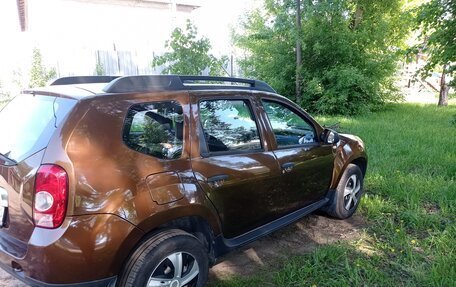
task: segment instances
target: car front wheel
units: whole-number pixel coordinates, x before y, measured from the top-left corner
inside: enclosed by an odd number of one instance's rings
[[[356,210],[360,202],[361,197],[363,192],[363,175],[360,169],[357,165],[353,164],[349,164],[344,172],[334,193],[329,205],[322,209],[328,214],[333,217],[341,219],[345,219],[352,216]]]

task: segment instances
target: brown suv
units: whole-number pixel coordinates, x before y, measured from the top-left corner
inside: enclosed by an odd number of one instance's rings
[[[264,82],[244,79],[182,76],[130,76],[126,77],[72,77],[58,79],[49,87],[25,91],[10,102],[0,113],[0,264],[3,269],[33,286],[167,286],[176,287],[205,285],[209,269],[218,256],[267,234],[319,209],[337,218],[348,218],[356,210],[361,196],[367,160],[363,142],[357,136],[341,135],[324,128],[294,103],[278,95]]]

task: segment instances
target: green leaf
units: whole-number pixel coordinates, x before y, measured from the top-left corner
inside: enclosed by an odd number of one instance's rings
[[[211,46],[209,39],[203,37],[199,39],[197,29],[188,19],[185,31],[179,28],[174,29],[171,34],[171,39],[165,43],[165,47],[168,51],[162,55],[154,58],[152,64],[154,68],[164,66],[162,74],[198,75],[202,75],[207,68],[211,76],[220,76],[227,75],[225,66],[228,61],[228,57],[223,57],[219,59],[209,53]]]

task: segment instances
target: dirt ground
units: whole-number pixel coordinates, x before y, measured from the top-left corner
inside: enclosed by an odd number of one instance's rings
[[[289,226],[248,245],[223,257],[218,260],[219,263],[210,270],[210,281],[214,282],[219,279],[229,277],[234,275],[247,276],[255,273],[260,269],[273,265],[279,259],[285,258],[291,254],[296,255],[310,252],[320,245],[331,243],[342,240],[355,240],[360,238],[362,228],[366,226],[365,222],[359,215],[346,220],[338,220],[318,215],[311,215]],[[0,269],[0,287],[26,287],[28,286],[15,279],[7,273]]]
[[[214,282],[218,279],[228,278],[234,275],[246,276],[254,274],[259,270],[266,267],[275,265],[278,260],[286,258],[290,255],[296,255],[308,253],[312,251],[319,246],[343,240],[346,241],[356,240],[360,238],[362,228],[366,226],[366,222],[361,217],[356,215],[350,219],[344,220],[338,220],[319,215],[311,215],[291,225],[273,233],[238,250],[230,253],[218,260],[219,263],[210,270],[210,281]]]
[[[10,275],[6,272],[1,269],[0,270],[0,287],[27,287],[29,286],[15,279]]]

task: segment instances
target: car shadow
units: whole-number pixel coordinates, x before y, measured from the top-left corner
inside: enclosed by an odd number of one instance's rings
[[[218,259],[217,264],[210,269],[209,278],[209,283],[213,284],[221,280],[227,279],[236,276],[244,277],[253,275],[262,270],[269,270],[274,266],[292,256],[310,253],[320,246],[333,243],[339,241],[353,241],[361,238],[362,230],[367,226],[366,222],[359,214],[345,220],[341,220],[332,218],[319,214],[312,214],[288,226],[234,251]]]

